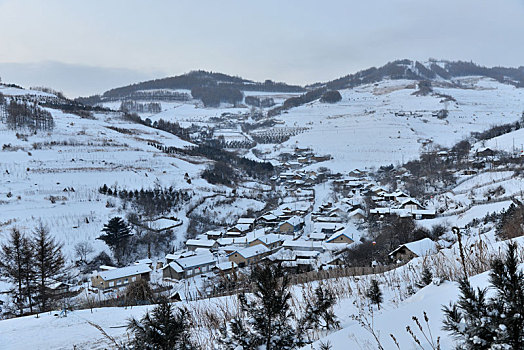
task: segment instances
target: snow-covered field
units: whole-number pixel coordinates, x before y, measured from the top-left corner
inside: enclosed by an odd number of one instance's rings
[[[104,243],[96,240],[104,223],[112,216],[126,214],[119,211],[118,199],[101,195],[97,189],[105,184],[110,187],[136,189],[172,186],[177,189],[210,191],[211,187],[198,175],[207,165],[186,161],[163,153],[146,143],[151,140],[178,147],[183,147],[190,144],[173,135],[122,120],[117,114],[96,114],[94,121],[52,110],[56,126],[52,132],[40,132],[35,135],[27,132],[17,131],[24,136],[15,137],[16,131],[6,129],[5,124],[0,124],[0,137],[3,149],[0,153],[0,222],[0,241],[7,235],[10,227],[17,227],[30,231],[40,221],[49,226],[53,235],[64,244],[66,256],[73,259],[73,245],[84,240],[94,243],[96,252],[106,248]],[[189,185],[183,176],[188,173],[193,182]],[[125,134],[109,128],[111,127],[129,130]],[[180,241],[185,236],[179,235]]]
[[[430,149],[436,145],[451,146],[473,132],[482,131],[494,125],[518,121],[524,109],[524,90],[487,78],[465,77],[456,80],[468,88],[432,87],[435,93],[452,96],[456,101],[443,102],[445,98],[433,95],[423,96],[412,95],[417,90],[415,82],[408,80],[384,80],[375,84],[363,85],[357,88],[341,90],[342,101],[331,105],[317,101],[286,111],[275,118],[283,123],[267,130],[274,133],[277,128],[308,128],[281,145],[258,144],[255,148],[263,153],[265,160],[276,159],[277,155],[284,152],[291,152],[298,146],[302,148],[311,147],[318,155],[330,154],[334,160],[311,165],[314,170],[323,165],[337,172],[344,172],[358,168],[375,167],[391,164],[396,165],[417,157],[421,151]],[[203,126],[216,124],[209,119],[219,117],[224,113],[229,114],[249,113],[248,107],[203,108],[200,103],[193,100],[188,102],[162,102],[162,112],[153,115],[141,114],[143,118],[149,118],[154,121],[161,119],[178,122],[186,128],[193,124]],[[507,148],[509,144],[519,146],[520,132],[510,136],[502,136],[500,141],[492,141]],[[277,97],[289,97],[297,94],[287,94],[246,92],[245,94],[273,97],[279,104],[282,100]],[[444,120],[432,115],[444,108],[449,109],[449,116]],[[119,102],[111,102],[103,105],[113,108],[119,108]],[[235,139],[242,139],[241,134],[236,134]],[[253,131],[259,133],[266,129]]]

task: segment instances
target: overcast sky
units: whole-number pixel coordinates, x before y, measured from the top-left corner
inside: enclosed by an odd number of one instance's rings
[[[236,75],[255,80],[269,79],[299,84],[325,81],[400,58],[425,60],[431,58],[473,61],[483,65],[524,66],[524,0],[378,0],[358,1],[346,0],[320,1],[298,0],[230,1],[226,0],[188,1],[89,0],[85,1],[55,0],[0,0],[0,76],[3,80],[26,85],[47,85],[73,96],[97,93],[120,85],[156,77],[178,75],[197,68]]]

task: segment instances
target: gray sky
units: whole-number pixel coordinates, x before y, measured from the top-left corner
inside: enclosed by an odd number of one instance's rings
[[[255,80],[269,79],[301,84],[325,81],[400,58],[425,60],[431,58],[473,61],[483,65],[524,66],[524,0],[372,0],[364,1],[340,0],[324,1],[296,0],[234,1],[230,0],[182,1],[91,0],[87,1],[53,0],[0,0],[0,75],[4,80],[25,85],[46,85],[65,92],[69,96],[93,94],[120,85],[153,78],[181,74],[191,70],[204,69],[236,75]]]

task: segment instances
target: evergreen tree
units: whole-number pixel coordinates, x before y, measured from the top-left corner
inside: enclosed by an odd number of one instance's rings
[[[339,328],[340,324],[333,310],[333,308],[336,302],[336,297],[332,290],[326,288],[322,283],[319,284],[315,290],[313,299],[307,299],[305,313],[302,322],[305,328],[323,329],[330,330]]]
[[[220,343],[228,350],[233,350],[240,349],[244,350],[256,348],[257,344],[257,339],[253,333],[253,328],[248,326],[241,318],[235,316],[221,331],[222,338],[220,339]]]
[[[382,303],[383,299],[382,291],[381,290],[378,282],[376,279],[372,279],[370,288],[366,291],[366,295],[370,300],[372,303],[377,305],[379,310],[380,310],[380,304]]]
[[[524,349],[524,275],[522,270],[519,271],[519,264],[517,254],[517,245],[514,243],[508,245],[505,261],[497,259],[493,262],[490,277],[491,283],[496,290],[496,296],[491,300],[495,314],[495,324],[499,325],[497,331],[497,339],[495,343],[501,347],[508,346],[512,349]]]
[[[103,234],[97,238],[105,242],[113,252],[118,262],[120,262],[121,258],[125,253],[125,251],[130,235],[131,237],[130,229],[121,217],[114,217],[106,224],[105,224],[102,230]]]
[[[416,283],[419,288],[422,288],[432,283],[433,277],[432,273],[426,263],[423,267],[421,278],[420,282]]]
[[[523,272],[518,270],[517,247],[514,243],[509,243],[505,261],[496,258],[492,264],[492,270],[490,274],[490,280],[492,287],[497,291],[494,298],[487,299],[487,288],[474,290],[466,279],[459,282],[461,295],[457,303],[443,308],[446,317],[444,321],[443,329],[450,332],[459,342],[457,349],[475,350],[492,349],[524,349],[524,277]]]
[[[9,291],[13,298],[15,303],[19,309],[20,315],[23,315],[24,305],[24,298],[25,294],[24,289],[25,280],[24,261],[24,252],[23,247],[25,238],[17,228],[12,228],[9,241],[1,246],[0,253],[0,270],[7,280],[12,283],[14,287]]]
[[[289,301],[291,297],[289,290],[289,277],[285,274],[280,265],[273,265],[265,264],[261,266],[255,266],[250,275],[254,285],[253,299],[249,300],[244,294],[238,295],[243,314],[247,316],[247,320],[234,319],[229,325],[228,332],[223,332],[225,338],[221,340],[222,344],[226,345],[226,349],[245,350],[262,347],[266,350],[280,350],[293,349],[302,344],[300,331],[291,325],[290,320],[293,315],[290,309]]]
[[[35,260],[34,249],[32,242],[28,238],[24,237],[22,244],[22,261],[24,274],[24,278],[25,284],[24,289],[26,298],[29,303],[29,307],[31,314],[33,311],[33,300],[36,289],[36,281]]]
[[[41,224],[35,228],[32,243],[34,254],[34,268],[36,287],[36,299],[40,302],[41,311],[47,311],[48,307],[48,302],[51,296],[49,286],[57,282],[61,281],[66,278],[65,269],[65,260],[61,250],[63,245],[56,243],[54,239],[50,236],[49,229]]]
[[[141,320],[131,319],[128,324],[128,329],[134,332],[134,338],[130,345],[132,349],[139,350],[191,350],[196,348],[191,342],[189,333],[190,327],[189,321],[190,317],[188,310],[184,308],[175,310],[167,301],[164,300],[153,309],[151,313],[147,312]]]

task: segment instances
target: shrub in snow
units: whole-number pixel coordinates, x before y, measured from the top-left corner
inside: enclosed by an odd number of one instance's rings
[[[370,299],[371,303],[375,304],[377,305],[379,310],[380,310],[380,304],[382,303],[383,299],[382,291],[381,290],[378,282],[375,278],[371,280],[371,285],[366,292],[366,296]]]
[[[423,267],[421,278],[421,280],[417,283],[417,287],[422,288],[432,283],[433,277],[432,273],[426,263]]]

